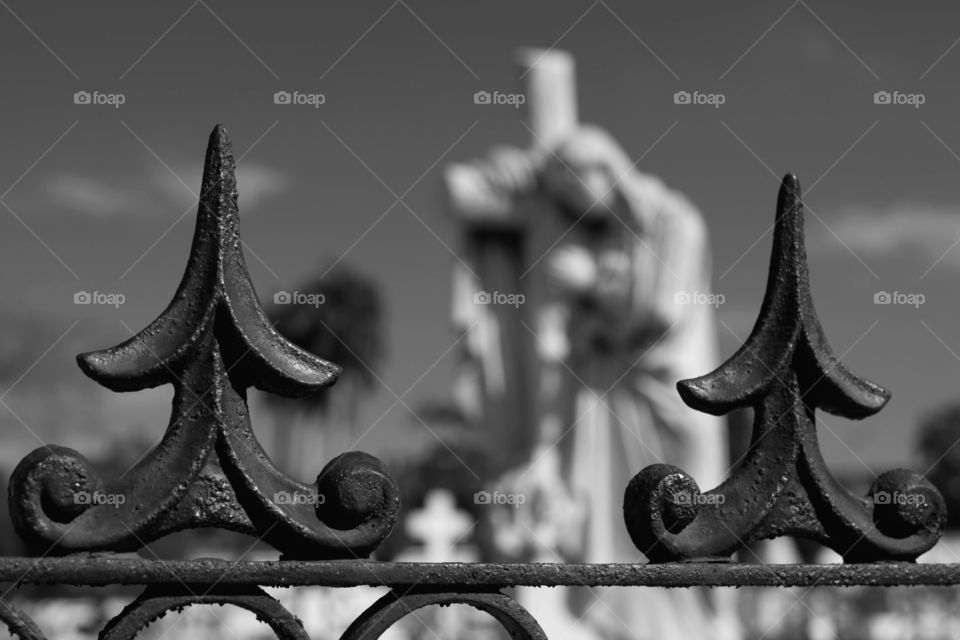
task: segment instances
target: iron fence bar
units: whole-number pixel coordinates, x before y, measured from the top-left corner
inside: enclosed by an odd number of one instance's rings
[[[169,584],[175,581],[191,584],[253,585],[279,587],[306,586],[346,587],[366,586],[446,588],[490,590],[516,586],[604,586],[675,587],[706,586],[838,586],[960,585],[960,563],[936,564],[897,562],[850,564],[796,564],[784,565],[706,562],[642,564],[518,563],[421,563],[344,560],[315,561],[146,560],[95,556],[44,559],[0,558],[0,583],[27,584],[67,584],[88,586]]]

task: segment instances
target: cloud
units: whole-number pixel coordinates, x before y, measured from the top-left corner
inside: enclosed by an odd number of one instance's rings
[[[271,197],[283,192],[291,184],[288,176],[272,168],[262,165],[244,163],[237,168],[237,180],[241,207],[248,208],[254,208]]]
[[[47,180],[47,194],[50,205],[93,217],[102,218],[134,214],[142,211],[144,205],[150,206],[150,200],[144,193],[131,189],[114,186],[97,179],[79,175],[58,174]]]
[[[236,172],[239,196],[239,203],[242,213],[249,213],[259,205],[287,189],[292,182],[287,175],[269,166],[250,162],[238,164]],[[157,167],[154,176],[154,182],[172,201],[189,203],[193,193],[199,193],[202,174],[202,166],[198,164],[174,167],[175,176],[163,167]],[[178,180],[177,175],[190,189]]]
[[[808,221],[808,225],[815,225],[819,229],[811,235],[810,249],[820,252],[847,251],[844,244],[856,254],[863,257],[900,257],[907,254],[931,265],[939,260],[939,266],[960,270],[960,209],[951,208],[928,204],[903,203],[883,209],[873,209],[862,207],[850,208],[833,215],[821,216],[828,226],[829,230],[817,222]]]
[[[117,185],[99,178],[80,174],[58,173],[46,180],[46,206],[96,218],[147,216],[169,214],[172,209],[179,212],[197,203],[192,193],[199,193],[202,168],[198,165],[185,168],[175,168],[176,176],[161,166],[147,175],[142,187]],[[242,212],[249,213],[256,209],[259,205],[287,189],[291,182],[286,174],[267,166],[253,163],[245,163],[236,169]],[[185,184],[176,178],[181,177]]]

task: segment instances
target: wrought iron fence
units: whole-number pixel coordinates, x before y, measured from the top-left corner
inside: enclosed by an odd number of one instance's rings
[[[427,605],[464,603],[491,614],[515,639],[544,639],[542,628],[505,590],[515,586],[829,586],[950,585],[960,583],[960,564],[916,564],[915,559],[938,542],[947,517],[943,496],[919,474],[902,468],[881,474],[866,497],[852,495],[833,478],[820,453],[813,414],[818,409],[849,418],[863,418],[878,412],[890,397],[886,390],[849,372],[833,353],[819,324],[810,291],[803,235],[803,211],[798,180],[788,174],[779,191],[767,288],[754,329],[741,349],[715,371],[677,385],[685,403],[719,416],[741,406],[754,408],[751,448],[723,484],[705,494],[681,469],[660,464],[641,470],[625,488],[624,515],[627,530],[649,564],[529,564],[377,562],[365,559],[386,537],[399,516],[399,488],[382,461],[365,453],[348,452],[329,461],[312,484],[299,483],[274,466],[259,444],[250,424],[246,390],[251,387],[286,396],[300,396],[332,385],[340,373],[338,366],[301,350],[278,334],[264,316],[246,268],[240,241],[235,170],[228,133],[218,125],[209,138],[195,232],[185,274],[170,304],[146,329],[120,345],[76,358],[85,374],[114,391],[134,391],[170,383],[175,389],[172,414],[162,442],[121,479],[102,478],[80,452],[46,445],[26,456],[12,473],[8,505],[16,530],[36,556],[0,559],[0,580],[12,589],[29,583],[144,586],[145,590],[102,630],[102,638],[129,638],[165,612],[194,604],[231,604],[254,612],[281,638],[307,638],[300,621],[260,588],[267,586],[384,586],[390,589],[343,633],[344,640],[376,638],[408,613]],[[280,561],[152,560],[102,552],[134,551],[167,534],[196,527],[222,528],[264,540],[281,552]],[[730,556],[752,541],[783,536],[808,538],[834,549],[845,561],[836,565],[761,565],[732,562]],[[6,598],[0,601],[0,617],[14,634],[31,639],[45,637],[34,622]]]

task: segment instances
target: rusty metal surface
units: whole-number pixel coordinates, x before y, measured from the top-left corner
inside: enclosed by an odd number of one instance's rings
[[[891,396],[885,389],[853,374],[838,361],[824,335],[811,297],[803,230],[803,211],[799,183],[793,175],[786,175],[780,189],[767,287],[756,324],[745,344],[713,373],[677,384],[683,400],[694,409],[720,416],[740,407],[753,407],[755,415],[751,448],[722,485],[704,494],[691,477],[676,467],[660,464],[645,468],[632,479],[624,495],[625,523],[636,546],[653,562],[703,558],[725,558],[752,541],[787,535],[812,539],[833,549],[849,563],[882,560],[912,560],[932,547],[942,535],[947,510],[940,492],[918,473],[900,468],[880,475],[866,498],[853,495],[835,480],[823,460],[817,440],[815,410],[820,409],[845,418],[860,419],[878,412]]]
[[[96,555],[64,558],[0,558],[0,584],[52,583],[97,586],[113,584],[133,585],[178,583],[197,584],[284,586],[310,585],[344,587],[362,585],[396,587],[447,587],[453,590],[497,589],[514,585],[547,586],[723,586],[836,586],[951,585],[960,584],[960,564],[927,564],[904,562],[778,565],[702,562],[642,564],[527,563],[523,564],[467,563],[400,563],[363,560],[311,561],[259,561],[197,560],[165,561]]]
[[[365,557],[387,536],[399,513],[399,491],[395,482],[378,458],[355,451],[331,459],[312,485],[290,478],[272,464],[251,429],[245,389],[252,387],[289,397],[319,392],[336,382],[340,368],[302,350],[279,335],[264,316],[244,261],[240,236],[234,161],[226,129],[218,125],[211,134],[207,151],[195,232],[186,270],[172,301],[156,320],[134,337],[112,348],[80,355],[77,360],[85,374],[114,391],[134,391],[171,383],[175,389],[172,414],[162,442],[121,479],[103,479],[80,453],[63,447],[44,446],[29,454],[14,471],[10,485],[10,513],[17,531],[37,552],[58,554],[96,550],[131,551],[174,531],[198,527],[215,527],[238,531],[267,541],[290,558]]]

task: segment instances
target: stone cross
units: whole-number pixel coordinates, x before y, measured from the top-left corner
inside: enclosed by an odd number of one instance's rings
[[[415,554],[420,562],[470,561],[476,559],[459,547],[460,543],[473,527],[473,520],[467,515],[457,509],[453,494],[445,489],[433,489],[426,494],[423,508],[412,512],[407,518],[406,529],[411,538],[423,544],[422,551]]]
[[[474,335],[465,338],[464,384],[471,388],[473,417],[503,452],[499,472],[526,463],[544,428],[554,429],[558,425],[544,424],[557,385],[556,354],[550,344],[552,331],[544,330],[542,287],[538,285],[535,266],[559,234],[550,223],[559,219],[552,206],[536,193],[515,198],[494,210],[484,205],[482,169],[475,163],[450,164],[444,174],[453,214],[462,226],[462,253],[473,273],[461,268],[455,275],[454,291],[455,321],[464,331],[472,327]],[[521,49],[516,56],[525,109],[526,126],[530,131],[529,149],[546,154],[578,125],[574,61],[569,53],[553,49]],[[516,307],[489,299],[496,293],[522,295],[526,303]],[[468,293],[472,290],[475,302],[487,294],[488,304],[472,309]]]

